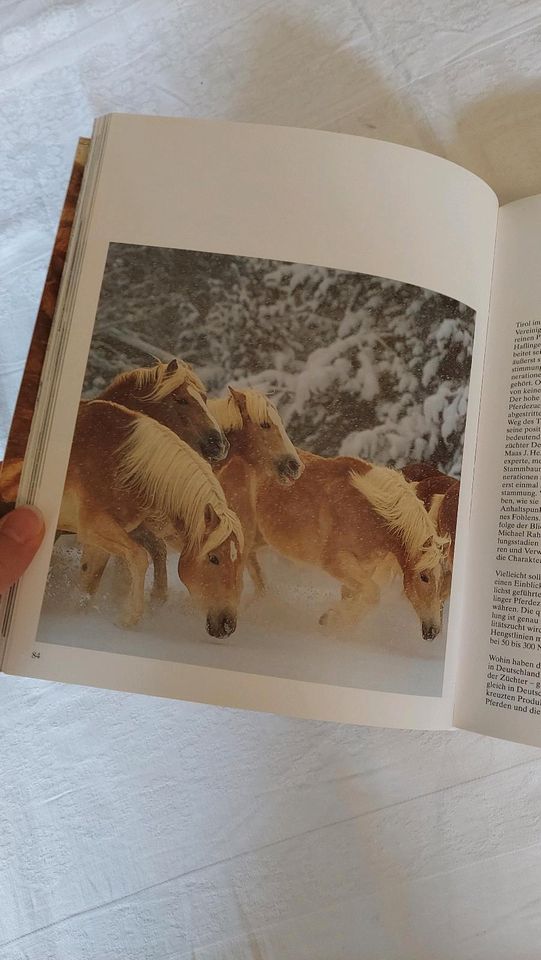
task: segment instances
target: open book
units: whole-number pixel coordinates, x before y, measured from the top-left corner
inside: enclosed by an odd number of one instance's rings
[[[3,508],[34,502],[45,514],[48,534],[32,567],[2,601],[2,670],[11,673],[320,719],[416,728],[457,727],[536,744],[541,743],[541,271],[541,196],[503,206],[484,182],[448,161],[393,144],[329,133],[241,124],[114,115],[97,120],[90,143],[81,142],[0,479]]]

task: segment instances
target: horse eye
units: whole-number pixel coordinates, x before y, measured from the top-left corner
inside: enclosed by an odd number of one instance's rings
[[[428,583],[430,578],[429,579],[429,575],[426,573],[421,573],[420,576],[421,580],[426,583]]]
[[[179,396],[175,398],[180,405],[188,405],[188,401],[185,397]]]
[[[260,424],[261,428],[266,430],[270,429],[271,425],[269,422],[265,422]]]
[[[210,563],[217,565],[219,565],[219,559],[217,555],[213,554],[209,554],[208,558]]]

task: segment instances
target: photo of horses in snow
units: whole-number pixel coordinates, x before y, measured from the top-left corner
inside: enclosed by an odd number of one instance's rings
[[[328,268],[189,251],[110,244],[72,448],[39,632],[42,641],[241,671],[371,689],[434,696],[441,692],[447,611],[454,553],[464,425],[475,316],[471,309],[440,294],[390,280]]]

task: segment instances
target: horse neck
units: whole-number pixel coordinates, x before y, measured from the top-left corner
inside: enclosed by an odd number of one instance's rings
[[[385,538],[388,539],[387,545],[389,553],[393,555],[404,573],[406,572],[406,568],[413,562],[407,553],[401,537],[398,531],[392,531],[385,524]]]
[[[144,402],[142,398],[141,391],[135,388],[129,378],[118,382],[114,382],[101,393],[98,398],[104,400],[113,401],[138,412],[144,412]]]
[[[235,457],[239,457],[252,467],[256,466],[258,460],[252,454],[249,443],[247,441],[244,428],[228,431],[226,435],[229,443],[229,450],[228,455],[224,463]]]
[[[145,386],[140,387],[128,381],[114,385],[100,397],[101,399],[112,400],[136,412],[144,414],[168,427],[177,433],[177,429],[170,421],[167,415],[167,405],[159,401],[148,399],[148,394],[151,387]]]

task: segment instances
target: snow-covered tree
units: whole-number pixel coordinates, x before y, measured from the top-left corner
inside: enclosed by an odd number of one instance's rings
[[[467,386],[471,358],[473,317],[471,311],[437,294],[401,284],[368,278],[360,284],[359,297],[345,314],[332,345],[314,350],[298,378],[288,428],[298,442],[305,437],[308,445],[328,454],[339,453],[364,457],[379,462],[401,466],[413,460],[430,460],[446,471],[459,473],[467,402]]]
[[[178,355],[192,363],[213,393],[221,391],[229,382],[253,385],[273,395],[295,443],[326,455],[344,453],[399,466],[413,460],[429,460],[448,473],[460,474],[460,468],[474,323],[474,311],[440,294],[384,279],[327,268],[206,253],[112,244],[109,252],[85,382],[85,395],[93,396],[122,369]]]

